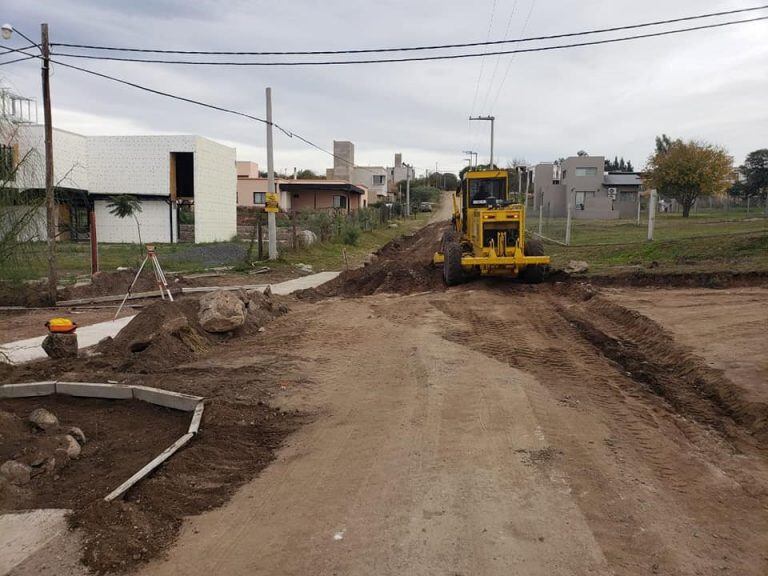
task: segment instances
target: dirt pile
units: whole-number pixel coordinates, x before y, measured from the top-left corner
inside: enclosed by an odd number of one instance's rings
[[[122,295],[126,294],[136,275],[136,269],[109,271],[98,272],[91,277],[91,283],[86,285],[68,287],[59,291],[59,299],[66,300],[113,295]],[[132,291],[133,293],[155,291],[159,292],[153,270],[148,263],[142,271]],[[183,277],[166,275],[169,287],[172,291],[187,284]]]
[[[335,279],[317,288],[300,292],[296,295],[301,298],[319,298],[337,296],[353,297],[382,293],[392,293],[407,294],[431,290],[444,290],[444,285],[441,270],[430,263],[448,223],[441,222],[426,226],[411,236],[402,237],[391,241],[376,252],[368,265],[344,272]]]
[[[165,370],[194,359],[209,350],[215,343],[235,337],[255,333],[274,318],[287,312],[287,307],[276,301],[273,296],[254,291],[240,291],[232,293],[243,302],[246,312],[244,324],[237,329],[224,333],[208,333],[200,324],[200,300],[196,298],[184,298],[171,302],[160,300],[149,305],[112,339],[107,339],[98,345],[97,352],[110,359],[116,360],[119,370],[146,373]]]
[[[22,282],[0,281],[0,306],[10,306],[41,307],[49,305],[47,294],[47,285],[43,282]]]
[[[169,445],[184,432],[190,415],[141,402],[90,399],[62,396],[5,400],[0,403],[0,423],[2,427],[2,440],[0,444],[0,460],[19,462],[31,470],[30,481],[16,487],[0,480],[0,509],[11,510],[30,508],[77,508],[87,502],[102,498]],[[45,410],[56,415],[58,423],[44,430],[28,421],[31,412]]]
[[[725,272],[721,271],[705,272],[657,272],[641,270],[615,274],[589,276],[590,283],[601,286],[626,286],[643,287],[648,286],[694,288],[724,288],[750,286],[768,285],[768,272],[764,271]],[[574,279],[581,282],[583,279]]]

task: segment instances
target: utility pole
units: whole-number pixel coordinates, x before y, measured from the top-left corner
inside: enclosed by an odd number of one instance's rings
[[[490,153],[490,159],[489,170],[493,170],[494,162],[494,128],[495,116],[482,116],[472,117],[470,116],[469,120],[472,121],[478,120],[485,121],[490,121],[491,125],[491,130]]]
[[[271,91],[271,87],[266,87],[266,110],[267,150],[268,186],[268,192],[271,194],[275,193],[274,160],[273,153],[272,110]],[[268,214],[268,254],[269,260],[274,260],[278,259],[277,242],[276,219],[275,212],[270,211]]]
[[[410,190],[411,166],[405,163],[402,164],[406,167],[406,208],[405,212],[407,217],[410,217],[411,212],[410,209]]]
[[[48,271],[48,295],[51,303],[55,304],[57,300],[57,272],[55,246],[56,236],[56,211],[54,187],[52,127],[52,120],[50,90],[50,53],[48,23],[41,24],[42,84],[44,115],[45,166],[46,213],[47,223],[47,249]]]
[[[470,164],[470,168],[476,167],[477,163],[477,154],[479,154],[475,151],[467,150],[466,151],[462,151],[463,154],[467,154],[470,156],[469,160]]]
[[[647,241],[653,241],[656,212],[656,207],[658,200],[658,195],[657,190],[653,189],[650,191],[649,202],[649,209],[648,224]]]
[[[565,242],[566,246],[569,246],[571,242],[571,235],[572,217],[573,205],[575,200],[574,195],[574,188],[567,195],[567,215],[565,235]]]

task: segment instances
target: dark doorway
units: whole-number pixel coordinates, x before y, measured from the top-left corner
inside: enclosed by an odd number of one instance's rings
[[[184,198],[190,199],[194,198],[194,154],[191,152],[171,152],[171,168],[170,177],[171,183],[171,199]]]

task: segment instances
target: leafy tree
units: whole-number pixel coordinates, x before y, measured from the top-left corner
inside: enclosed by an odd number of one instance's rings
[[[662,154],[667,152],[671,147],[673,143],[671,139],[665,134],[660,135],[662,136],[657,136],[655,142],[656,154]]]
[[[141,247],[142,243],[140,224],[138,218],[138,213],[142,212],[141,202],[138,197],[131,195],[125,194],[112,196],[107,206],[109,213],[121,219],[128,218],[133,218],[137,226],[138,240],[140,248],[139,249],[140,255],[143,251]]]
[[[297,172],[297,179],[301,180],[314,179],[324,179],[324,177],[321,178],[320,176],[310,169],[302,169]]]
[[[634,172],[634,168],[631,162],[632,161],[627,161],[626,167],[626,171],[629,172]]]
[[[759,149],[748,154],[743,165],[739,169],[745,179],[743,183],[743,195],[751,197],[757,197],[766,201],[766,213],[768,213],[768,149]]]
[[[681,140],[668,141],[657,139],[657,152],[648,159],[649,185],[656,188],[661,194],[676,199],[683,207],[683,217],[688,217],[691,209],[697,198],[704,196],[714,196],[722,194],[728,189],[732,168],[732,159],[723,148],[705,143],[693,141],[685,142]]]
[[[581,157],[588,156],[588,153],[584,150],[580,150],[577,152],[577,156]]]

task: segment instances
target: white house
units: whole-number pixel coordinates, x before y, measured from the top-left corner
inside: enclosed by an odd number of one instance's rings
[[[94,210],[98,242],[133,242],[137,240],[136,226],[132,219],[120,219],[110,214],[107,207],[112,196],[130,194],[140,199],[142,211],[138,215],[144,242],[178,242],[183,229],[190,229],[185,239],[203,242],[228,240],[236,235],[236,207],[237,203],[235,149],[198,136],[190,135],[156,136],[83,136],[54,128],[53,135],[54,180],[57,190],[59,239],[79,239],[88,235],[88,210]],[[41,159],[44,148],[43,125],[19,126],[16,157],[24,158],[26,153]],[[16,186],[27,189],[44,189],[44,170],[37,169],[31,174],[19,179]],[[195,223],[184,228],[180,222],[179,213],[186,214],[184,220]]]

